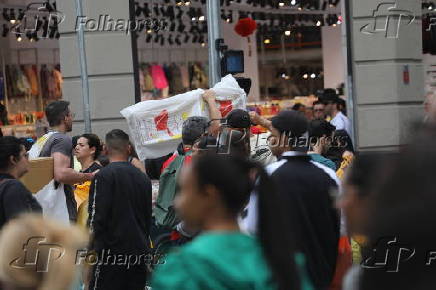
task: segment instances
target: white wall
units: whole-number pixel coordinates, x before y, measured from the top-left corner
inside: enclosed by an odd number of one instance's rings
[[[251,57],[249,57],[249,51],[248,40],[238,35],[234,30],[235,23],[229,23],[222,21],[221,27],[222,29],[222,34],[226,44],[230,49],[239,50],[243,50],[244,52],[245,72],[239,76],[250,78],[252,81],[252,85],[251,90],[249,96],[249,101],[260,101],[259,71],[257,47],[256,34],[250,35],[251,41]]]
[[[340,84],[345,82],[345,67],[344,60],[345,60],[343,52],[341,30],[341,26],[334,27],[326,26],[322,28],[322,49],[323,53],[324,73],[324,84],[325,88],[337,88]]]

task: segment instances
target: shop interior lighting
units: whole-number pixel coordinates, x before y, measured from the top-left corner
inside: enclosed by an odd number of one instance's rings
[[[11,24],[15,24],[17,20],[16,19],[15,13],[15,9],[10,9],[9,20]]]

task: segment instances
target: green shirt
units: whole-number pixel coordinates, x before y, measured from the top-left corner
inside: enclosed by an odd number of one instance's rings
[[[215,232],[200,235],[195,240],[183,247],[177,252],[171,254],[166,257],[163,265],[159,267],[153,276],[152,285],[152,290],[173,289],[205,290],[210,289],[218,290],[223,289],[232,289],[239,290],[250,289],[275,290],[276,288],[272,280],[271,273],[262,254],[262,250],[256,239],[238,232]],[[313,289],[307,277],[302,277],[302,290],[311,290]],[[301,259],[297,257],[296,262],[300,266]]]
[[[311,154],[309,154],[309,155],[313,161],[321,164],[327,167],[332,169],[332,170],[336,171],[336,167],[335,163],[331,160],[326,158],[319,154],[315,153]]]

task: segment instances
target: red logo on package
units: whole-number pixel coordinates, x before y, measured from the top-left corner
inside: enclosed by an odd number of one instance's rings
[[[168,127],[168,123],[169,115],[167,110],[163,110],[159,115],[154,118],[155,126],[156,124],[156,129],[159,131],[167,131],[167,132],[169,136],[173,136]]]
[[[233,110],[233,108],[232,101],[218,101],[220,105],[220,111],[223,119],[224,118]]]

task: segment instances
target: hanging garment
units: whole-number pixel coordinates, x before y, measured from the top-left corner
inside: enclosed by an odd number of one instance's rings
[[[27,65],[24,67],[24,71],[27,78],[30,84],[31,90],[31,95],[34,96],[38,96],[39,92],[39,87],[38,80],[37,69],[35,65]]]
[[[50,73],[46,65],[42,65],[40,72],[41,93],[41,94],[44,99],[49,99],[49,90],[48,86],[49,78]]]
[[[63,94],[62,93],[63,83],[63,79],[61,71],[55,68],[53,71],[54,85],[54,97],[57,99],[61,99]]]
[[[31,94],[31,87],[29,82],[25,74],[21,68],[22,67],[17,67],[17,77],[18,75],[17,84],[17,88],[20,92],[20,95],[25,96],[30,96]]]
[[[191,68],[191,89],[206,88],[208,87],[208,81],[207,77],[202,69],[198,64],[194,64]]]
[[[144,64],[142,67],[142,71],[144,76],[144,90],[148,92],[153,91],[155,87],[154,88],[153,78],[152,78],[149,65]]]
[[[14,97],[21,96],[21,93],[17,86],[18,82],[18,75],[17,66],[13,65],[8,65],[10,66],[6,66],[6,73],[7,79],[6,77],[8,92],[8,97]]]
[[[53,72],[53,69],[51,69],[49,70],[48,79],[48,91],[49,99],[56,99],[56,89],[55,80]]]
[[[168,84],[170,84],[172,80],[172,73],[170,69],[170,66],[166,64],[163,67],[164,72],[167,79]],[[172,90],[171,87],[170,90]]]
[[[154,87],[158,89],[162,89],[168,87],[168,82],[166,78],[165,73],[163,69],[160,65],[153,65],[151,68],[151,73],[153,80]]]
[[[170,88],[170,92],[174,93],[172,94],[177,94],[185,92],[182,80],[182,74],[180,68],[180,67],[173,63],[170,67],[171,73]]]
[[[187,66],[186,65],[182,65],[179,67],[181,75],[181,79],[182,85],[184,90],[186,90],[190,88],[190,83],[189,70]]]

